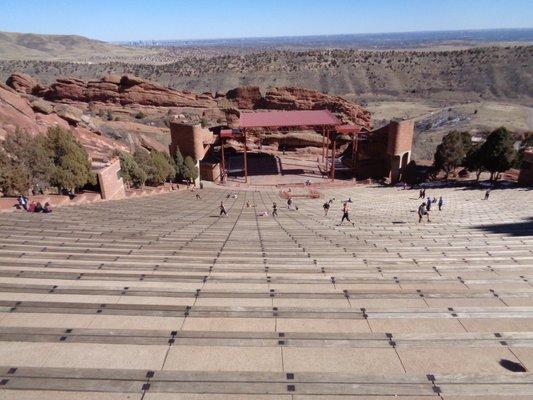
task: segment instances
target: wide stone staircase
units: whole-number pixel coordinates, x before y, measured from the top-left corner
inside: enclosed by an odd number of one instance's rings
[[[533,399],[533,251],[533,196],[530,190],[510,189],[493,191],[489,200],[482,200],[483,191],[452,188],[427,190],[429,196],[444,196],[444,209],[431,211],[431,222],[417,223],[418,192],[379,187],[322,189],[322,199],[296,200],[297,210],[289,210],[275,190],[229,192],[221,189],[201,189],[201,200],[190,191],[57,209],[51,214],[8,213],[0,215],[0,399],[134,399],[138,400],[203,399],[447,399]],[[341,201],[349,198],[354,225],[340,225]],[[278,204],[279,217],[263,216],[263,211],[271,211],[273,201]],[[322,203],[335,197],[329,215],[323,216]],[[223,201],[229,216],[219,218],[219,202]]]

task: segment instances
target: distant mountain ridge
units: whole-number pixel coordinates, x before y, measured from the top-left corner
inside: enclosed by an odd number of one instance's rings
[[[0,59],[7,60],[41,60],[56,61],[67,60],[84,62],[99,61],[104,61],[113,55],[113,59],[122,58],[129,58],[140,57],[145,54],[150,53],[148,49],[136,49],[87,38],[82,36],[74,35],[51,35],[27,33],[4,32],[0,32]]]

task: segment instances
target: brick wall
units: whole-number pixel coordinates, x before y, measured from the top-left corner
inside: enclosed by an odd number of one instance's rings
[[[192,125],[170,122],[171,142],[169,148],[171,156],[175,154],[177,148],[179,148],[184,157],[189,156],[193,157],[196,160],[202,160],[209,148],[209,143],[213,143],[213,134],[207,129],[203,128],[199,125]]]
[[[388,147],[387,151],[389,155],[402,155],[406,152],[411,152],[413,138],[414,132],[414,119],[398,121],[391,121],[388,126],[389,134],[388,143]]]
[[[219,163],[205,162],[200,162],[200,172],[201,180],[216,182],[220,181],[220,177],[221,173],[220,165]]]

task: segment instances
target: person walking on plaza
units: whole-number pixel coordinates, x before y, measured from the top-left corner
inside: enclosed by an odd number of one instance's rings
[[[438,202],[438,208],[440,212],[442,209],[442,205],[443,207],[444,203],[442,196],[440,196]]]
[[[227,216],[227,212],[222,201],[221,202],[219,207],[220,209],[220,215],[218,216],[222,217],[222,215]]]
[[[341,226],[345,219],[346,220],[352,224],[352,226],[356,225],[351,221],[349,217],[349,209],[348,204],[346,201],[343,205],[343,213],[340,224]]]
[[[291,209],[292,203],[293,203],[292,201],[292,197],[289,196],[287,202],[287,208],[290,209]]]
[[[327,202],[323,204],[324,214],[326,217],[328,213],[330,208],[330,202]]]
[[[487,191],[486,189],[484,200],[488,200],[490,195],[490,189],[488,189]]]
[[[429,215],[429,210],[426,209],[426,203],[424,202],[422,202],[418,209],[419,223],[421,223],[423,216],[426,215],[427,217],[427,222],[430,222]]]
[[[274,201],[272,208],[272,215],[273,217],[277,217],[278,216],[277,209],[277,205]]]
[[[427,211],[430,211],[431,209],[431,205],[432,203],[430,198],[428,195],[427,199],[426,204]]]

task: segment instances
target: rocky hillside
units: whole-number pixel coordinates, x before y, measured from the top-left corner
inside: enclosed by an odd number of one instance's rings
[[[400,99],[417,98],[457,101],[487,99],[506,99],[525,102],[530,101],[533,93],[533,46],[512,46],[508,47],[492,47],[453,51],[385,51],[321,50],[301,52],[276,51],[236,56],[225,56],[206,58],[188,57],[173,63],[159,65],[149,64],[103,63],[97,64],[33,61],[0,61],[0,77],[5,79],[15,71],[25,72],[48,84],[52,83],[58,76],[71,76],[86,80],[110,74],[132,74],[175,89],[199,92],[223,92],[239,86],[254,85],[264,90],[274,86],[298,86],[336,95],[355,96],[359,99],[388,98]]]
[[[72,131],[87,149],[93,159],[106,159],[117,149],[131,150],[136,146],[166,151],[170,140],[168,125],[171,120],[189,123],[201,123],[208,126],[224,125],[235,126],[241,110],[268,109],[300,110],[305,109],[328,109],[336,114],[345,122],[354,124],[366,129],[371,129],[371,114],[358,105],[341,98],[306,89],[286,87],[271,89],[263,95],[258,87],[242,87],[214,95],[175,91],[131,75],[121,76],[106,76],[98,80],[86,82],[75,78],[62,78],[49,85],[42,84],[30,76],[18,73],[10,76],[4,85],[0,85],[0,139],[8,132],[14,132],[18,128],[33,134],[41,134],[52,126],[59,126]]]

